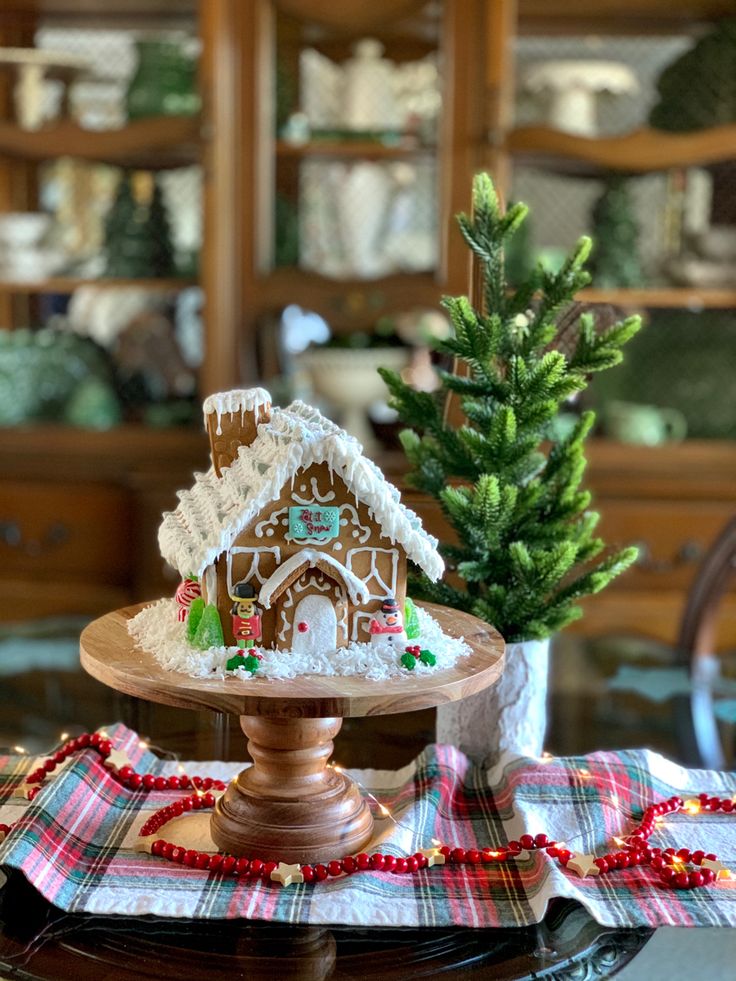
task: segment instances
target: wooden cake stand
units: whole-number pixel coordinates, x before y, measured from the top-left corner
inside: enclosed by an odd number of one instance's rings
[[[302,863],[315,862],[357,852],[371,839],[374,819],[355,782],[345,773],[327,765],[343,718],[396,713],[424,709],[473,695],[497,682],[503,670],[504,641],[495,629],[471,615],[432,604],[422,604],[449,636],[463,637],[473,650],[452,668],[427,674],[407,674],[381,683],[360,677],[308,676],[292,680],[198,679],[163,669],[149,653],[136,649],[126,624],[145,604],[113,611],[92,623],[81,633],[81,664],[90,675],[116,690],[156,703],[197,710],[209,709],[238,715],[254,764],[241,772],[219,799],[211,820],[211,835],[218,848],[231,854]]]

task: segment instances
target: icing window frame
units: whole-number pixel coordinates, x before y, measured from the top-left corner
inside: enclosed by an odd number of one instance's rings
[[[268,577],[260,574],[260,557],[264,552],[274,556],[276,566],[281,565],[281,546],[260,546],[234,546],[227,550],[226,576],[228,595],[232,594],[233,587],[232,576],[232,558],[234,554],[252,554],[252,559],[250,567],[246,575],[237,580],[250,582],[254,577],[261,586]]]

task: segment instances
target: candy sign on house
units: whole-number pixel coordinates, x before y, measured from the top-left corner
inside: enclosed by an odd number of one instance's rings
[[[339,536],[339,507],[306,507],[302,505],[297,506],[289,508],[289,534],[293,540],[305,542],[312,541],[320,543]]]
[[[258,647],[297,651],[325,651],[371,640],[371,625],[389,597],[404,610],[407,560],[414,562],[435,581],[444,571],[436,540],[425,531],[418,517],[402,504],[399,492],[365,456],[359,443],[313,408],[296,401],[286,408],[272,408],[268,391],[254,389],[218,394],[207,399],[203,408],[211,445],[213,465],[209,473],[196,475],[192,489],[180,492],[178,509],[165,515],[158,536],[163,557],[184,575],[195,574],[201,582],[202,598],[211,617],[217,610],[225,645],[234,645],[232,608],[238,595],[252,594],[260,617]]]

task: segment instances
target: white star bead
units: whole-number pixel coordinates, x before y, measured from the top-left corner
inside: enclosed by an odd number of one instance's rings
[[[270,875],[271,880],[279,882],[284,886],[288,886],[293,883],[301,883],[305,881],[299,864],[289,864],[280,862],[277,868],[272,871]]]
[[[438,848],[427,848],[420,851],[427,859],[427,867],[430,868],[436,865],[442,865],[446,864],[446,858],[444,854],[442,854]]]
[[[110,766],[119,771],[122,767],[132,765],[130,760],[126,754],[122,751],[117,749],[113,749],[105,760],[105,764]]]
[[[714,872],[716,880],[724,880],[733,878],[732,873],[722,862],[715,860],[704,858],[701,863],[701,867],[709,869]]]
[[[580,878],[599,874],[600,870],[594,863],[596,855],[581,853],[574,853],[567,863],[566,867],[577,873]]]

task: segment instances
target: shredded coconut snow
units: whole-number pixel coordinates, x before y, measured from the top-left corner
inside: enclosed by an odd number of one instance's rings
[[[438,623],[425,611],[417,606],[420,635],[405,646],[418,645],[431,651],[437,657],[434,668],[417,661],[412,673],[400,664],[400,653],[387,642],[377,644],[353,642],[335,651],[318,653],[256,648],[264,656],[255,678],[290,679],[307,675],[340,676],[361,676],[371,680],[382,681],[402,675],[431,673],[449,668],[460,658],[470,653],[471,649],[463,638],[454,638],[444,633]],[[242,667],[227,673],[226,666],[227,659],[240,650],[236,647],[217,647],[202,651],[192,646],[186,638],[186,624],[177,621],[177,605],[174,599],[162,599],[140,611],[128,624],[129,632],[139,647],[151,653],[164,669],[184,673],[193,677],[223,679],[228,673],[248,681],[254,677]]]

